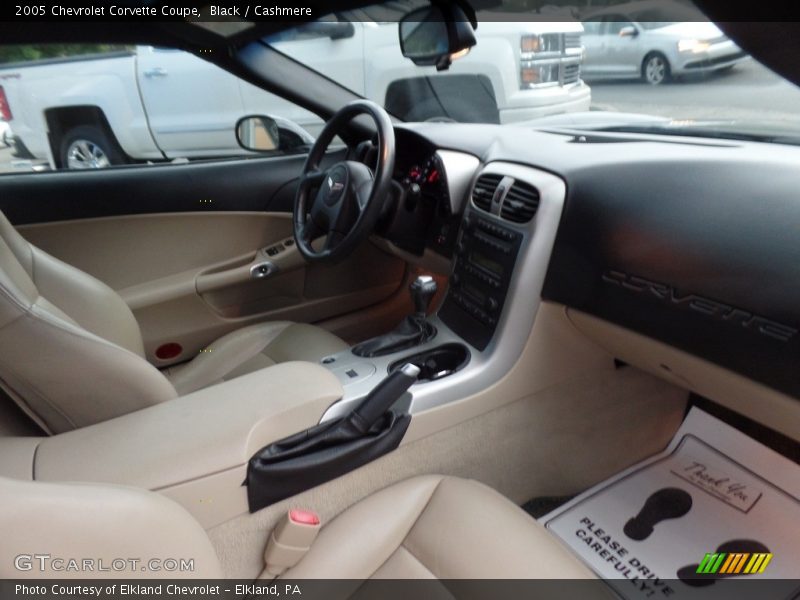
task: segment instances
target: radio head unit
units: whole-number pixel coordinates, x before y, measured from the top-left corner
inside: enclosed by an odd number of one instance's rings
[[[496,220],[477,215],[472,211],[464,217],[460,236],[455,248],[456,260],[454,270],[450,279],[450,290],[438,315],[448,327],[478,350],[485,349],[493,335],[503,308],[523,234],[511,228],[498,224]]]

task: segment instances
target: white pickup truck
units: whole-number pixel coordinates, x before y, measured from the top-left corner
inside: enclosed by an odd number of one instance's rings
[[[249,84],[206,61],[182,51],[142,45],[122,52],[0,65],[0,104],[14,133],[18,156],[50,162],[52,168],[96,168],[122,163],[238,155],[243,152],[236,142],[234,124],[243,115],[257,113],[275,117],[285,134],[303,144],[322,126],[318,116]],[[381,104],[403,120],[451,119],[460,121],[517,122],[551,114],[589,109],[590,91],[580,78],[583,49],[581,41],[582,25],[578,22],[481,22],[476,32],[477,44],[467,56],[454,62],[449,71],[439,73],[432,67],[418,67],[400,54],[396,24],[365,21],[313,23],[283,33],[269,42],[277,49],[329,76],[350,89]],[[470,103],[458,101],[469,93]]]

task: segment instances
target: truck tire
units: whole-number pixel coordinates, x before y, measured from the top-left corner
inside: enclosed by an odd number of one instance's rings
[[[71,129],[63,136],[60,147],[60,159],[62,168],[79,170],[104,168],[129,162],[117,145],[103,129],[92,125],[81,125]]]

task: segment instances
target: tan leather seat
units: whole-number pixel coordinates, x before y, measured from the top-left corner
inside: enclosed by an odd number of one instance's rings
[[[375,578],[387,579],[420,578],[454,579],[531,578],[555,579],[564,578],[592,579],[597,577],[543,527],[520,508],[492,489],[476,481],[438,475],[412,478],[386,488],[357,503],[323,527],[307,555],[293,568],[282,574],[282,578],[358,579]]]
[[[281,577],[325,579],[414,578],[489,579],[495,578],[592,579],[595,575],[524,511],[496,492],[475,481],[432,475],[412,478],[379,491],[354,505],[324,527],[305,558]],[[118,486],[21,482],[0,478],[0,525],[4,542],[0,547],[0,578],[61,576],[94,577],[98,574],[29,571],[21,572],[14,568],[15,557],[31,547],[39,554],[104,558],[139,557],[144,561],[152,557],[195,558],[194,577],[217,577],[221,568],[201,527],[185,510],[157,494]],[[124,571],[109,574],[118,577],[142,576],[142,573]],[[150,573],[143,576],[175,576],[181,573]]]
[[[145,359],[140,329],[130,308],[114,290],[93,277],[60,261],[28,243],[0,212],[0,379],[5,390],[36,420],[53,434],[100,422],[275,363],[291,360],[317,360],[323,356],[346,349],[347,345],[337,337],[317,327],[286,322],[267,323],[244,328],[223,337],[212,344],[211,352],[167,373],[162,373]]]
[[[3,542],[0,546],[0,579],[23,578],[160,578],[216,578],[221,576],[220,564],[209,538],[198,522],[182,507],[159,494],[134,488],[96,484],[19,481],[0,477],[0,503],[5,508],[0,514]],[[193,570],[143,570],[150,559],[163,560],[167,558],[193,560]],[[113,560],[134,558],[142,560],[134,569],[127,561],[123,570],[111,570]],[[46,563],[33,557],[50,555]],[[76,561],[73,569],[68,562],[69,558]],[[109,571],[100,571],[101,563]],[[84,566],[83,559],[93,561]]]

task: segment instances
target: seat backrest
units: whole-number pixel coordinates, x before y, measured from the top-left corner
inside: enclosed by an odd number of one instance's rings
[[[115,291],[95,278],[56,259],[27,242],[0,212],[0,380],[6,390],[24,410],[50,433],[57,433],[103,421],[177,396],[174,388],[160,371],[145,360],[139,327],[129,307]]]
[[[0,579],[41,578],[87,578],[105,577],[130,578],[218,578],[222,576],[218,558],[204,529],[182,506],[156,493],[138,489],[111,485],[20,481],[0,477],[0,529],[4,541],[0,545]]]

